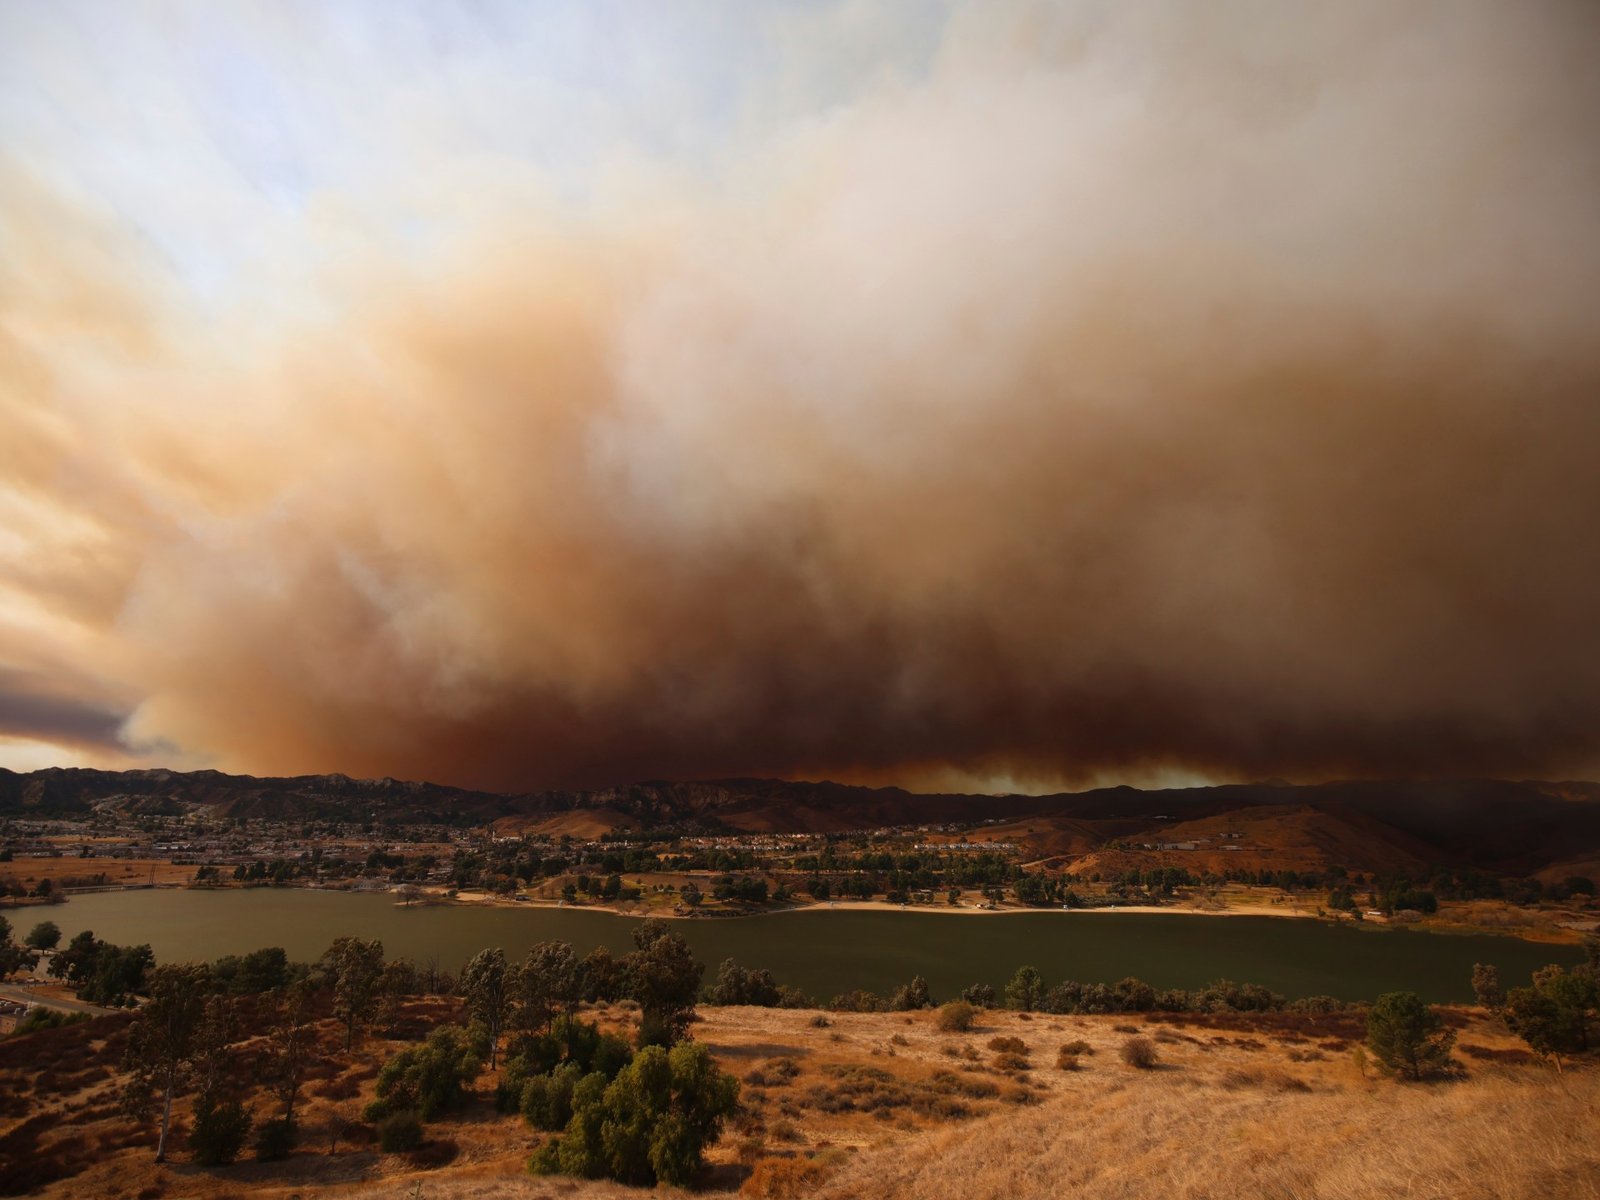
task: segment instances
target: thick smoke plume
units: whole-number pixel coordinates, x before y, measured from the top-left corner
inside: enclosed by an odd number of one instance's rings
[[[736,159],[697,174],[620,170],[610,200],[576,213],[512,178],[441,257],[418,261],[370,245],[326,273],[294,318],[209,317],[135,240],[13,167],[0,191],[0,473],[0,731],[105,757],[120,754],[262,772],[338,770],[507,788],[752,773],[921,782],[997,778],[1045,784],[1185,771],[1216,777],[1593,773],[1600,764],[1600,16],[1592,4],[1261,5],[973,7],[955,14],[924,77],[893,79],[779,123]]]

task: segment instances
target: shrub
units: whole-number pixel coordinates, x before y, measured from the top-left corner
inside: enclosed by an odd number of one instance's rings
[[[832,1010],[847,1012],[877,1012],[885,1010],[884,999],[869,991],[857,989],[834,997],[829,1006]]]
[[[380,1149],[387,1153],[404,1153],[415,1149],[421,1144],[423,1136],[422,1122],[417,1113],[410,1111],[400,1111],[386,1116],[378,1123],[377,1130]]]
[[[987,1045],[988,1049],[1001,1053],[1011,1053],[1021,1055],[1026,1055],[1028,1051],[1026,1043],[1020,1038],[1009,1036],[997,1036],[990,1039]]]
[[[815,1160],[800,1158],[766,1158],[754,1164],[751,1174],[740,1190],[740,1195],[768,1200],[804,1200],[814,1194],[830,1173],[829,1168]]]
[[[826,1028],[831,1027],[832,1023],[831,1019],[823,1013],[818,1013],[811,1017],[809,1023],[812,1027],[819,1028]]]
[[[974,984],[963,990],[961,994],[961,999],[978,1008],[991,1008],[995,1006],[996,994],[994,987],[989,984]]]
[[[408,1153],[407,1158],[411,1165],[424,1169],[437,1169],[454,1161],[459,1155],[459,1145],[454,1139],[431,1139],[422,1143],[415,1149]]]
[[[1391,1071],[1412,1079],[1420,1079],[1426,1071],[1447,1066],[1454,1033],[1446,1030],[1437,1012],[1412,992],[1395,992],[1381,995],[1369,1011],[1367,1021],[1367,1044],[1381,1064]]]
[[[975,1018],[975,1008],[969,1001],[957,1000],[946,1004],[939,1011],[937,1018],[937,1029],[946,1032],[965,1032],[972,1028]]]
[[[572,1117],[572,1095],[584,1074],[576,1063],[566,1062],[549,1074],[530,1078],[525,1082],[520,1109],[523,1117],[531,1126],[546,1131],[557,1131],[565,1127]]]
[[[486,1042],[455,1026],[444,1026],[434,1030],[423,1045],[403,1050],[384,1065],[378,1076],[377,1097],[366,1109],[367,1120],[379,1120],[391,1113],[411,1112],[424,1121],[461,1106],[465,1098],[465,1089],[478,1075],[487,1051]]]
[[[903,1012],[932,1007],[933,1003],[926,980],[918,974],[908,985],[904,985],[895,992],[889,1004],[890,1010]]]
[[[779,1007],[780,991],[770,972],[762,968],[750,969],[740,967],[733,958],[728,958],[720,964],[717,981],[708,989],[707,998],[711,1004],[722,1006],[748,1005],[770,1007]]]
[[[642,1187],[660,1182],[685,1187],[701,1172],[704,1148],[714,1141],[738,1100],[738,1081],[718,1071],[707,1048],[692,1042],[680,1042],[670,1053],[659,1047],[647,1047],[608,1085],[599,1073],[587,1076],[574,1087],[571,1100],[572,1114],[563,1136],[544,1144],[528,1163],[535,1174],[561,1173],[591,1178],[605,1176]]]
[[[1120,1051],[1120,1057],[1124,1063],[1137,1069],[1146,1070],[1154,1069],[1159,1061],[1155,1045],[1149,1039],[1142,1037],[1133,1037],[1125,1041]]]
[[[255,1157],[261,1161],[277,1161],[287,1158],[295,1146],[298,1136],[295,1124],[281,1117],[264,1123],[259,1127],[255,1147]]]
[[[194,1126],[188,1138],[195,1162],[205,1166],[213,1166],[231,1163],[236,1159],[248,1136],[252,1122],[251,1113],[237,1100],[218,1103],[204,1097],[195,1105]]]
[[[1075,1056],[1091,1055],[1095,1052],[1093,1046],[1086,1041],[1080,1039],[1064,1044],[1061,1048],[1061,1053],[1069,1053]]]
[[[753,1068],[745,1075],[745,1082],[760,1087],[786,1085],[800,1073],[800,1068],[791,1058],[783,1057],[769,1060],[762,1066]]]

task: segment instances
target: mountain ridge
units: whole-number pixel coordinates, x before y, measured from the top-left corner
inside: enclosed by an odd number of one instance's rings
[[[492,825],[502,832],[607,832],[669,828],[711,833],[836,833],[893,826],[986,826],[999,832],[1015,827],[1018,839],[1049,853],[1116,838],[1138,837],[1235,812],[1279,810],[1297,838],[1350,853],[1367,844],[1374,862],[1465,866],[1511,874],[1527,873],[1600,850],[1600,782],[1527,780],[1341,781],[1314,784],[1252,783],[1143,790],[1124,785],[1036,796],[909,792],[902,788],[756,778],[677,781],[654,780],[594,789],[500,793],[389,778],[366,780],[339,774],[255,777],[211,770],[51,768],[22,773],[0,768],[0,817],[73,817],[109,802],[134,811],[176,813],[200,806],[222,816],[248,819],[378,821],[396,824]]]

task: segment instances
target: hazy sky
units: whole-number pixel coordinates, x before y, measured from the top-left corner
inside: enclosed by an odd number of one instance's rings
[[[157,763],[267,773],[338,771],[510,788],[741,773],[1031,789],[1098,780],[1484,774],[1559,777],[1600,775],[1600,5],[1589,3],[806,3],[0,2],[0,766]]]

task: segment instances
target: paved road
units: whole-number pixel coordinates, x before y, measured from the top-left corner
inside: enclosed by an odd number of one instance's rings
[[[114,1010],[75,1000],[37,994],[34,989],[0,984],[0,999],[36,1004],[59,1011],[100,1015],[110,1013]]]

